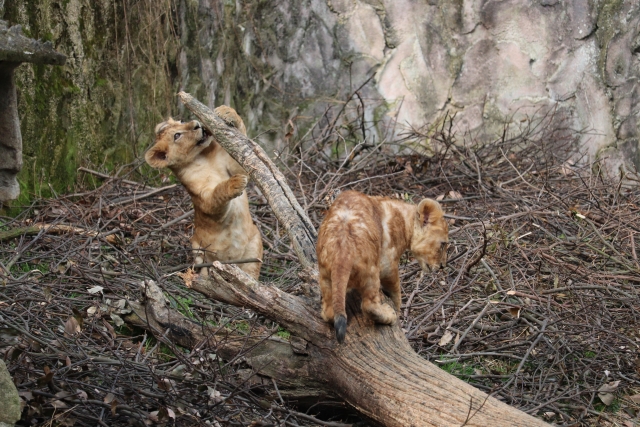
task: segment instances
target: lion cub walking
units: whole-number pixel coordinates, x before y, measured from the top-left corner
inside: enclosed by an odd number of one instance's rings
[[[251,258],[261,259],[263,251],[261,236],[250,215],[247,195],[244,191],[248,182],[248,177],[242,168],[205,130],[197,120],[184,123],[169,118],[166,122],[158,124],[155,130],[156,135],[155,144],[145,153],[145,159],[149,165],[155,168],[169,168],[177,177],[191,196],[194,206],[194,231],[191,241],[196,264],[207,262],[237,260]],[[214,110],[224,121],[246,135],[244,123],[234,109],[226,106],[220,106]],[[255,262],[239,264],[240,268],[255,278],[259,276],[261,263]],[[207,276],[208,270],[204,267],[200,274]]]
[[[355,191],[345,191],[338,196],[328,212],[320,228],[317,245],[319,272],[319,281],[322,297],[322,316],[325,321],[334,323],[336,338],[341,344],[344,340],[347,321],[345,307],[346,289],[356,289],[362,297],[362,308],[376,323],[393,324],[397,319],[394,309],[388,305],[381,303],[380,286],[391,298],[397,311],[401,307],[401,292],[398,268],[400,257],[409,248],[424,271],[446,266],[448,238],[448,226],[444,218],[444,213],[437,201],[424,199],[416,206],[397,200],[380,197],[371,197]]]

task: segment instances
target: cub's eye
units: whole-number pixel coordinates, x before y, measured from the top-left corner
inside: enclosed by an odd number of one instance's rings
[[[178,140],[181,136],[181,133],[175,133],[174,136],[174,141]]]
[[[195,124],[194,130],[197,130],[201,128],[201,126],[199,122],[196,122],[196,126]]]

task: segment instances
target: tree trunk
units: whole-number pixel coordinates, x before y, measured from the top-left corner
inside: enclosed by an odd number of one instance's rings
[[[295,200],[284,179],[259,146],[228,127],[208,109],[187,94],[181,93],[181,99],[220,143],[246,170],[263,191],[279,220],[285,224],[302,264],[308,267],[305,271],[308,297],[292,295],[270,285],[259,283],[234,266],[214,262],[209,277],[193,282],[193,289],[212,299],[252,310],[278,323],[296,337],[290,350],[263,354],[266,344],[247,356],[247,362],[255,369],[265,366],[259,373],[289,384],[296,380],[300,384],[309,384],[308,390],[321,390],[342,399],[367,417],[385,426],[506,426],[543,426],[547,424],[492,397],[440,369],[415,354],[399,326],[376,325],[361,312],[357,295],[349,295],[347,308],[349,321],[345,342],[339,345],[335,339],[332,328],[321,319],[315,262],[314,240],[316,235],[310,221]],[[145,308],[138,307],[137,312],[160,319],[160,334],[176,320],[175,314],[162,313],[149,305]],[[183,337],[190,326],[184,322],[174,329]]]

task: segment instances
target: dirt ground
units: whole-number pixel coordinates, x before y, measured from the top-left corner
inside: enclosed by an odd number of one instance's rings
[[[454,132],[449,120],[429,130],[408,129],[392,140],[373,129],[355,109],[332,109],[305,135],[293,133],[286,149],[273,154],[295,193],[317,227],[336,193],[347,188],[417,202],[423,197],[439,198],[449,217],[451,245],[448,268],[424,276],[408,254],[402,261],[403,303],[400,316],[407,337],[417,353],[456,376],[518,408],[559,426],[637,426],[640,397],[639,310],[640,190],[621,181],[607,180],[573,151],[576,134],[551,112],[505,128],[505,132],[489,142]],[[289,338],[289,332],[244,310],[209,301],[184,286],[182,275],[193,263],[188,241],[192,226],[190,197],[167,173],[152,171],[140,162],[121,168],[116,178],[83,169],[75,192],[50,199],[37,199],[14,216],[0,217],[0,349],[18,388],[25,407],[20,425],[128,425],[239,426],[368,425],[341,407],[314,406],[303,409],[271,397],[272,386],[244,381],[242,357],[220,361],[213,344],[193,350],[179,348],[160,335],[154,336],[126,324],[127,300],[141,299],[141,281],[150,277],[163,288],[173,307],[195,320],[242,334]],[[298,283],[299,266],[287,236],[256,187],[249,188],[252,213],[263,235],[265,254],[261,279],[288,290]]]

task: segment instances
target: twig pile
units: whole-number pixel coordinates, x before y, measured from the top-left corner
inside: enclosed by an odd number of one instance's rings
[[[418,201],[423,197],[439,198],[451,220],[449,267],[436,273],[422,275],[416,263],[407,256],[400,271],[404,290],[401,318],[408,337],[417,352],[448,371],[526,411],[559,424],[584,425],[631,422],[639,405],[629,398],[640,390],[638,366],[638,322],[640,270],[638,256],[640,193],[605,181],[571,152],[576,135],[553,112],[506,128],[495,141],[481,141],[469,135],[458,139],[451,118],[430,130],[409,130],[389,142],[398,129],[380,129],[366,120],[360,97],[356,94],[334,117],[331,108],[305,133],[277,154],[282,169],[316,226],[338,191],[348,189]],[[0,330],[5,358],[25,403],[23,424],[106,425],[169,423],[192,425],[341,425],[333,420],[323,421],[265,399],[261,391],[274,386],[247,377],[240,354],[231,361],[218,360],[214,343],[187,352],[163,338],[163,330],[151,336],[124,324],[125,300],[140,298],[142,280],[153,279],[162,286],[173,307],[195,320],[251,336],[289,335],[285,331],[243,310],[204,300],[182,285],[192,261],[187,237],[191,234],[190,198],[178,184],[152,189],[142,177],[158,178],[155,173],[141,173],[137,163],[125,178],[108,179],[96,189],[34,203],[15,218],[3,218],[0,251],[1,309]],[[254,218],[263,234],[266,249],[261,280],[275,281],[286,290],[296,285],[298,266],[286,234],[279,227],[263,197],[251,188],[249,192]]]
[[[376,129],[363,127],[364,117],[355,113],[350,127],[314,129],[309,140],[286,157],[298,160],[289,169],[314,220],[320,218],[337,190],[354,189],[370,194],[392,196],[417,202],[423,197],[439,198],[451,218],[449,266],[445,271],[422,276],[416,263],[408,259],[400,273],[404,288],[403,309],[405,331],[417,352],[452,373],[530,413],[560,424],[604,425],[608,422],[629,422],[637,416],[640,386],[639,331],[638,324],[640,269],[636,244],[640,230],[640,193],[617,182],[609,182],[597,173],[597,165],[585,164],[574,149],[579,133],[567,128],[561,116],[551,111],[517,124],[509,123],[496,139],[484,141],[469,135],[457,138],[453,117],[447,117],[439,126],[426,131],[410,129],[397,141],[403,155],[390,155],[389,144],[359,144],[339,150],[356,133],[376,135]]]
[[[124,179],[109,180],[95,190],[36,202],[14,219],[4,217],[0,237],[0,347],[26,407],[23,416],[24,425],[141,425],[174,424],[187,426],[236,425],[308,425],[315,418],[259,397],[264,385],[249,378],[243,367],[241,351],[233,360],[218,360],[215,344],[208,343],[191,352],[178,347],[163,337],[165,330],[151,336],[124,323],[123,318],[131,312],[124,301],[140,299],[143,279],[154,279],[163,286],[172,306],[195,320],[246,336],[268,336],[279,333],[277,326],[258,323],[251,313],[211,301],[204,301],[184,286],[179,274],[192,265],[188,239],[192,222],[190,198],[182,188],[173,184],[157,189]]]

